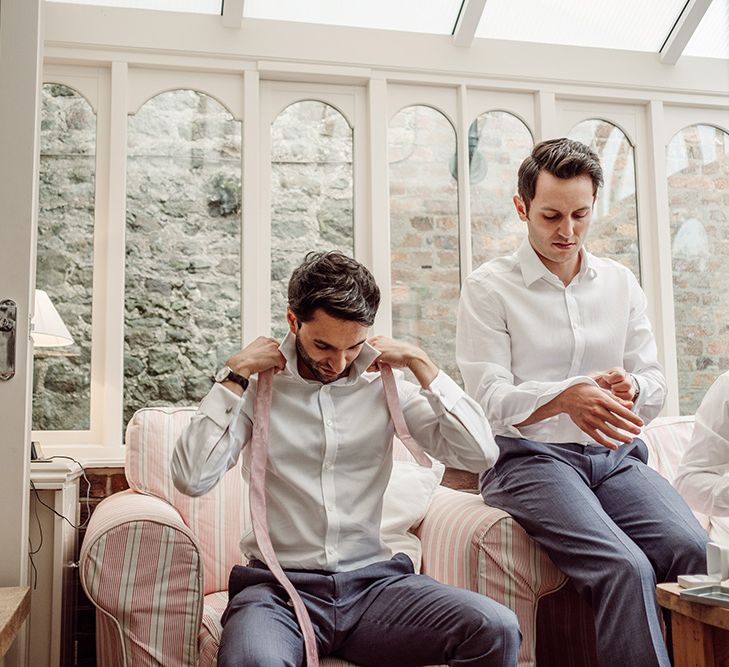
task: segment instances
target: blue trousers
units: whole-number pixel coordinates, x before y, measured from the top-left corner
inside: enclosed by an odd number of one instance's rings
[[[311,616],[320,656],[334,655],[360,665],[378,667],[403,667],[421,665],[438,665],[512,667],[516,666],[520,635],[516,618],[511,610],[480,594],[441,584],[427,576],[413,574],[412,561],[403,554],[396,554],[392,559],[349,572],[333,573],[318,571],[287,570],[287,575],[300,594]],[[248,567],[236,566],[230,575],[229,602],[222,619],[223,631],[218,657],[219,667],[299,667],[305,663],[303,639],[287,594],[261,562],[253,561]]]
[[[572,581],[576,589],[591,605],[595,614],[598,660],[601,666],[668,667],[670,663],[660,624],[660,611],[655,598],[655,582],[674,581],[682,573],[706,573],[706,547],[708,536],[674,488],[662,477],[646,465],[648,453],[644,442],[638,439],[613,451],[599,445],[549,444],[514,438],[496,437],[501,453],[496,465],[481,477],[481,493],[487,504],[507,511],[547,552],[553,561]]]

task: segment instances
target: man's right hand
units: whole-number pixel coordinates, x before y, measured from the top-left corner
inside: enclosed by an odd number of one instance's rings
[[[236,373],[248,379],[252,374],[261,372],[272,368],[277,372],[285,368],[286,361],[279,349],[280,343],[273,338],[265,337],[258,337],[239,352],[227,360],[226,365]],[[242,387],[234,382],[224,381],[223,385],[242,396]]]
[[[576,425],[596,442],[611,449],[617,449],[618,445],[607,438],[628,444],[633,440],[628,433],[639,435],[643,420],[630,410],[633,404],[591,384],[581,383],[570,387],[557,397],[559,411],[567,413]]]

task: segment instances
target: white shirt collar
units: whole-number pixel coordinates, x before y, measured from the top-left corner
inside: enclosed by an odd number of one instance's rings
[[[337,380],[330,384],[351,384],[357,381],[380,354],[380,352],[366,342],[365,342],[360,353],[351,365],[349,374],[345,377]],[[290,330],[280,344],[279,349],[286,360],[286,368],[284,373],[303,381],[308,382],[317,382],[314,380],[307,380],[302,378],[298,370],[296,343],[296,336]]]
[[[530,243],[528,238],[525,238],[518,250],[516,254],[521,270],[525,285],[528,288],[541,277],[553,282],[556,276],[546,267]],[[593,278],[597,275],[597,271],[591,258],[592,256],[586,250],[583,245],[579,250],[581,260],[580,270],[577,275],[578,279],[581,280],[586,277]]]

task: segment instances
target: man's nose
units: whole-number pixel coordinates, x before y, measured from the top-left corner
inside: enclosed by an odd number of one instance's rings
[[[330,363],[333,369],[338,373],[343,372],[346,366],[346,356],[344,352],[340,352],[342,353],[337,353],[331,358]]]
[[[572,237],[574,230],[574,221],[570,218],[565,218],[561,224],[559,228],[559,232],[562,237],[568,239]]]

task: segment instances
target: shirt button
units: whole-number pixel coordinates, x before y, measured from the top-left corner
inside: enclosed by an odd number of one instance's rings
[[[332,466],[332,462],[328,461],[324,463],[324,469],[327,470],[331,470]]]
[[[333,423],[331,419],[327,419],[326,421],[326,425],[328,426],[332,426]]]
[[[326,550],[327,554],[331,556],[332,555],[334,554],[334,548],[332,547],[327,547]]]

